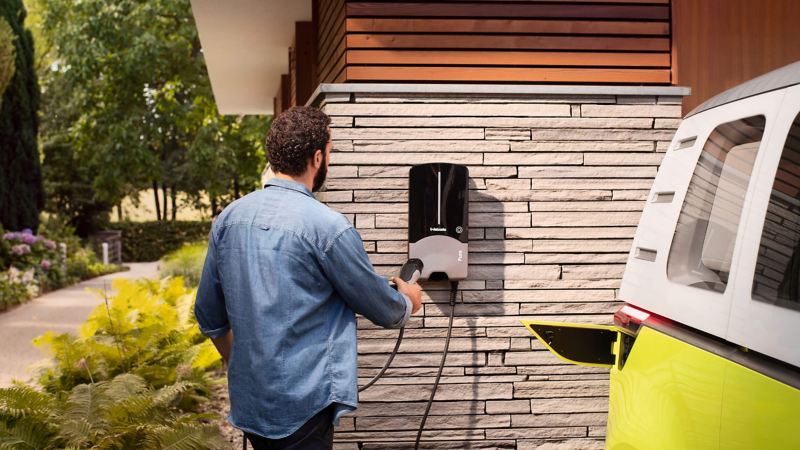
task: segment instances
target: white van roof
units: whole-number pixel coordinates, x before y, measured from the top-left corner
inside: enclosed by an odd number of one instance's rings
[[[745,98],[757,95],[797,84],[800,84],[800,61],[798,61],[760,76],[721,93],[704,102],[689,113],[686,118],[707,110]]]

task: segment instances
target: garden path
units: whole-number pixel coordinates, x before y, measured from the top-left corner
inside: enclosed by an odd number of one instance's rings
[[[102,301],[101,297],[86,289],[111,289],[111,280],[119,278],[133,279],[153,277],[157,276],[157,262],[149,263],[125,263],[131,270],[107,275],[88,280],[75,285],[48,293],[0,315],[0,387],[7,387],[14,378],[25,382],[35,376],[35,364],[45,358],[44,354],[31,343],[33,339],[49,330],[57,332],[74,332],[80,327],[94,307]]]

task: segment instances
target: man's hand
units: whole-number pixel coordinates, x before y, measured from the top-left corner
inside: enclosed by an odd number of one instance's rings
[[[222,357],[226,366],[229,362],[229,358],[233,343],[233,335],[232,330],[229,330],[227,334],[221,337],[216,339],[212,339],[213,343]]]
[[[417,283],[410,284],[398,277],[392,277],[391,281],[397,285],[397,291],[408,296],[412,303],[412,314],[417,312],[422,307],[422,297],[421,299],[422,292],[420,287]]]

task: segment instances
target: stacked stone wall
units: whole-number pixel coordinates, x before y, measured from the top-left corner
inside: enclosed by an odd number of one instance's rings
[[[520,319],[608,324],[619,305],[618,288],[634,233],[656,171],[680,120],[680,96],[550,95],[471,95],[331,93],[318,96],[317,103],[331,116],[334,148],[326,191],[317,197],[353,221],[377,270],[387,276],[396,274],[407,257],[407,175],[412,163],[447,162],[467,165],[470,171],[469,278],[461,282],[452,340],[443,376],[423,437],[423,448],[603,448],[607,412],[608,370],[568,365],[553,356],[521,326]],[[423,310],[410,320],[401,349],[384,379],[361,394],[359,410],[345,418],[336,432],[336,449],[394,449],[411,447],[438,365],[448,321],[448,285],[427,283]],[[380,329],[359,317],[359,373],[362,383],[376,373],[392,348],[398,331]]]

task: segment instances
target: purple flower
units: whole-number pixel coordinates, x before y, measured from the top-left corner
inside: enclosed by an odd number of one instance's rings
[[[47,271],[51,268],[51,264],[49,260],[45,259],[41,261],[40,266],[44,271]]]
[[[23,233],[21,237],[22,237],[21,241],[28,245],[32,245],[36,243],[39,239],[38,237],[31,234]]]
[[[12,247],[12,252],[14,255],[21,256],[25,254],[27,254],[31,252],[30,246],[26,244],[20,244]]]
[[[21,234],[33,235],[33,233],[31,229],[27,228],[21,231]]]
[[[44,247],[50,250],[52,250],[56,248],[56,244],[54,241],[47,239],[45,239],[43,243]]]
[[[8,232],[3,234],[3,239],[6,240],[12,240],[16,238],[16,233],[10,232]]]

